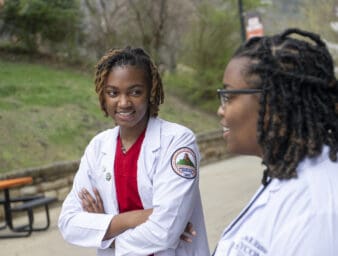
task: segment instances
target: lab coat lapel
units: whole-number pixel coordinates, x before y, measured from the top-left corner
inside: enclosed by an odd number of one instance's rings
[[[258,209],[265,206],[271,199],[273,193],[277,192],[280,188],[280,183],[277,179],[273,179],[269,185],[262,191],[263,190],[263,186],[261,186],[255,194],[247,205],[241,212],[238,216],[224,231],[222,237],[226,237],[230,235],[238,229],[246,218],[251,215]]]
[[[117,201],[115,185],[114,168],[115,156],[117,139],[119,128],[115,127],[111,132],[110,136],[108,136],[109,139],[103,142],[104,144],[101,152],[102,154],[102,159],[100,162],[100,168],[103,173],[102,190],[101,196],[104,201],[105,208],[106,212],[113,213],[118,213],[118,205]]]
[[[161,123],[162,123],[161,119],[155,118],[150,118],[148,123],[144,141],[143,146],[148,148],[149,152],[153,152],[158,151],[156,150],[160,148],[161,128]]]
[[[252,211],[253,211],[258,208],[266,205],[271,199],[272,194],[280,189],[280,181],[277,179],[273,179],[266,189],[262,195],[258,197],[251,210]],[[258,191],[257,194],[259,193]],[[254,196],[253,199],[255,198]]]
[[[157,118],[150,118],[148,124],[140,154],[138,161],[138,175],[137,173],[138,181],[138,188],[140,197],[144,208],[148,208],[152,207],[152,200],[153,196],[152,185],[152,178],[156,169],[156,161],[158,157],[158,150],[160,147],[161,141],[161,120]]]

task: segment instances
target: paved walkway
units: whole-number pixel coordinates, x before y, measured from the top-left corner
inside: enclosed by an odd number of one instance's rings
[[[235,217],[250,198],[259,185],[262,171],[262,167],[258,158],[250,157],[236,157],[204,166],[201,171],[200,185],[208,234],[209,239],[210,249],[213,250],[223,229]],[[54,207],[51,211],[51,226],[47,231],[41,232],[34,232],[29,238],[9,239],[4,239],[0,240],[0,247],[1,255],[16,256],[50,256],[54,255],[71,256],[95,256],[95,249],[91,248],[81,248],[66,243],[62,238],[57,228],[57,219],[60,211],[60,207]],[[35,220],[44,219],[44,215],[38,214]]]

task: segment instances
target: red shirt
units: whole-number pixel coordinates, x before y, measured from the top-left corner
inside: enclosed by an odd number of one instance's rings
[[[138,190],[137,181],[137,163],[143,140],[145,136],[145,130],[139,137],[129,150],[125,153],[122,152],[122,145],[121,141],[120,136],[118,136],[116,150],[114,168],[115,182],[117,198],[119,210],[120,214],[121,213],[133,210],[144,209]]]
[[[120,214],[121,213],[134,210],[143,209],[143,205],[138,191],[137,180],[137,163],[142,144],[145,136],[145,130],[127,152],[123,153],[122,149],[122,145],[121,141],[120,136],[118,136],[116,150],[114,168],[115,182],[117,198],[119,210]],[[154,256],[152,254],[148,256]]]

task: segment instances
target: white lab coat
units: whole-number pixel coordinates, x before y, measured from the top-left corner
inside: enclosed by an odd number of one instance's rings
[[[298,179],[284,180],[273,179],[260,196],[256,197],[262,187],[252,199],[253,204],[245,214],[240,219],[236,219],[224,232],[215,252],[215,256],[251,255],[260,256],[293,256],[297,255],[316,256],[338,256],[338,162],[332,162],[328,157],[328,147],[324,147],[322,154],[314,159],[307,158],[299,164],[297,169]]]
[[[193,256],[202,256],[211,255],[208,246],[198,183],[199,176],[197,171],[196,178],[184,178],[175,173],[172,167],[171,158],[176,150],[183,147],[189,147],[196,155],[196,168],[198,172],[200,157],[194,134],[188,129],[180,125],[172,123],[156,118],[150,118],[138,161],[137,183],[141,200],[145,209],[154,208],[153,212],[147,221],[134,229],[130,229],[119,235],[107,241],[102,241],[111,220],[114,215],[118,214],[118,209],[114,179],[114,164],[116,143],[119,129],[118,127],[103,132],[94,137],[87,147],[75,176],[72,190],[64,201],[59,219],[59,228],[65,240],[76,245],[88,247],[96,247],[98,255],[103,256],[148,255],[155,252],[156,256],[186,255]],[[81,203],[78,193],[85,186],[92,194],[92,188],[96,186],[102,198],[106,214],[88,213],[82,210]],[[179,239],[188,221],[192,222],[198,235],[193,239],[193,243],[184,242]],[[115,239],[115,249],[108,248]]]

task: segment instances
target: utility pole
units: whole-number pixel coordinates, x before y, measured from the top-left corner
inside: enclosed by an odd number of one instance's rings
[[[241,32],[241,36],[243,43],[246,39],[245,26],[244,22],[243,7],[242,0],[238,0],[238,6],[240,21]]]

